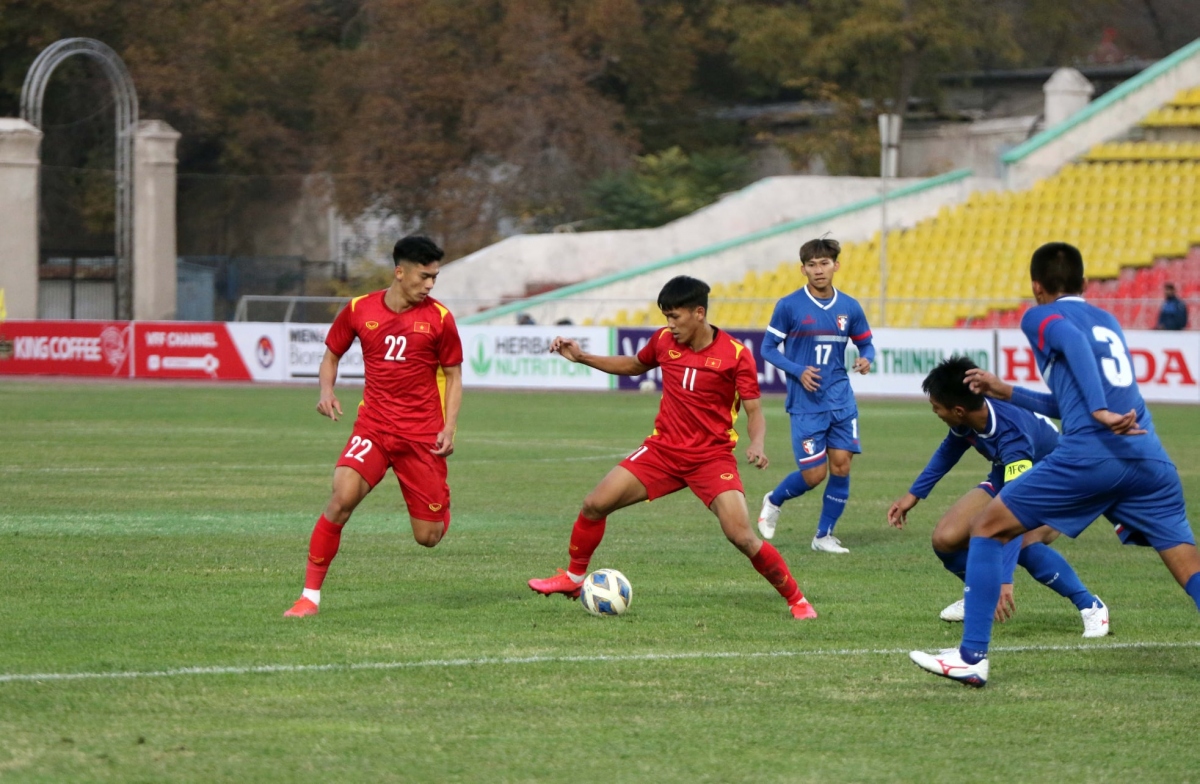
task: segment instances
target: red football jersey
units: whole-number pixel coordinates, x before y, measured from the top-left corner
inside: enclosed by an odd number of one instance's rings
[[[384,303],[385,290],[354,298],[338,315],[326,336],[326,347],[340,358],[350,347],[355,337],[359,339],[364,360],[365,387],[358,413],[359,420],[383,432],[411,438],[433,440],[445,425],[444,399],[445,381],[441,367],[461,365],[463,358],[462,346],[454,318],[447,308],[431,297],[401,313],[396,313]]]
[[[661,366],[663,394],[652,438],[661,438],[665,445],[694,452],[733,449],[738,438],[734,426],[742,401],[760,398],[756,364],[751,351],[718,328],[711,344],[699,352],[677,342],[667,327],[657,331],[637,355],[640,362],[651,367]]]

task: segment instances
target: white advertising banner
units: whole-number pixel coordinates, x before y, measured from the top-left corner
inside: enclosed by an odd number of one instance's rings
[[[570,362],[559,355],[550,353],[549,348],[554,338],[559,335],[576,340],[587,353],[610,356],[615,330],[605,327],[515,325],[511,326],[475,326],[459,325],[464,352],[463,385],[467,388],[497,387],[551,389],[612,389],[615,385],[615,377],[583,365]]]
[[[892,329],[885,328],[872,331],[872,341],[877,355],[869,375],[850,374],[851,384],[856,395],[924,397],[921,386],[923,380],[937,364],[955,354],[967,356],[979,366],[988,369],[993,368],[994,336],[992,330],[948,330]],[[851,365],[858,354],[851,343],[847,352],[847,365]]]
[[[1125,334],[1130,362],[1143,398],[1150,402],[1200,402],[1200,333],[1172,331],[1127,331]],[[997,374],[1002,380],[1044,392],[1048,391],[1037,369],[1033,352],[1021,330],[997,330]]]
[[[326,348],[324,343],[330,324],[310,324],[290,323],[284,325],[286,352],[284,367],[284,380],[317,382],[320,367]],[[364,378],[364,369],[360,343],[356,339],[341,359],[339,366],[338,383],[361,383]]]
[[[236,322],[226,322],[225,328],[242,358],[244,364],[252,379],[256,381],[281,381],[285,379],[286,353],[285,335],[286,325],[278,323]]]

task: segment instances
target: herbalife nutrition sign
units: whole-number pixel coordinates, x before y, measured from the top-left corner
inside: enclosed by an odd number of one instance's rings
[[[612,330],[601,327],[555,326],[459,326],[464,351],[463,378],[465,387],[507,387],[573,389],[610,389],[614,379],[609,375],[582,365],[572,363],[548,351],[553,339],[560,335],[576,340],[588,353],[610,355]]]

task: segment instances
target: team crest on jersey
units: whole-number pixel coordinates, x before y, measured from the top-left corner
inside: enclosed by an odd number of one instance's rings
[[[839,331],[846,329],[848,322],[848,315],[841,314],[836,316],[836,321],[837,327]]]
[[[422,333],[431,333],[431,328],[429,322],[414,322],[414,328],[415,332]]]
[[[681,352],[672,349],[668,351],[668,356],[672,359],[678,359],[682,356]]]
[[[365,325],[367,329],[372,330],[379,328],[379,322],[371,320],[366,322]]]
[[[439,511],[443,506],[440,504],[432,503],[428,505],[430,511],[435,512]]]
[[[713,357],[708,357],[705,361],[705,367],[712,368],[720,368],[723,361],[719,358]]]
[[[807,455],[813,455],[815,452],[815,443],[814,439],[808,438],[810,439],[804,439],[802,443],[802,447],[804,451]]]

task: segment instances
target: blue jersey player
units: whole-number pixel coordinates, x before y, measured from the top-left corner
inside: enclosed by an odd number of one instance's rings
[[[913,662],[932,673],[978,687],[986,685],[993,608],[999,596],[1002,545],[1010,539],[1043,524],[1074,538],[1101,514],[1114,524],[1123,543],[1153,546],[1169,570],[1200,610],[1200,556],[1188,521],[1180,479],[1155,432],[1153,422],[1138,389],[1125,337],[1115,318],[1083,300],[1084,270],[1080,251],[1067,243],[1048,243],[1034,251],[1030,269],[1033,293],[1038,305],[1025,313],[1021,324],[1051,394],[1011,387],[989,373],[972,370],[969,382],[974,390],[1062,420],[1063,432],[1056,450],[1016,481],[1005,487],[972,522],[967,566],[964,630],[961,645],[933,654],[910,652]]]
[[[948,571],[964,580],[970,537],[970,522],[1008,482],[1016,480],[1051,453],[1058,444],[1059,431],[1049,419],[1007,402],[987,399],[967,386],[966,374],[977,367],[968,357],[954,356],[938,364],[923,381],[922,387],[929,398],[933,413],[950,428],[947,435],[908,492],[892,504],[887,515],[891,526],[902,529],[909,513],[959,461],[972,448],[992,464],[988,477],[954,503],[936,524],[932,536],[933,550]],[[1048,545],[1059,533],[1046,526],[1040,526],[1005,544],[1001,594],[994,618],[1005,621],[1013,614],[1012,575],[1019,563],[1033,578],[1072,602],[1082,615],[1085,637],[1099,637],[1109,634],[1108,608],[1081,583],[1068,561]],[[951,623],[964,620],[964,599],[959,599],[941,612],[940,618]]]
[[[763,358],[787,374],[786,410],[790,414],[792,442],[798,470],[788,475],[764,500],[757,525],[766,540],[774,536],[782,505],[821,484],[829,472],[821,514],[811,547],[817,552],[848,553],[832,532],[849,499],[851,458],[860,452],[857,409],[845,362],[847,345],[852,341],[860,353],[850,370],[866,375],[875,354],[869,326],[859,302],[834,288],[833,277],[839,268],[840,243],[831,239],[813,239],[801,246],[800,256],[807,285],[778,301],[762,343]]]

